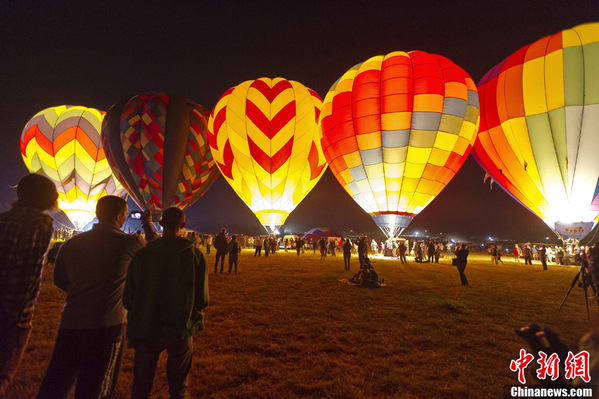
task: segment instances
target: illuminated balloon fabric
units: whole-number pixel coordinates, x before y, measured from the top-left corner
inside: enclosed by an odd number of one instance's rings
[[[115,180],[102,148],[100,130],[104,112],[96,109],[79,106],[58,106],[45,109],[36,114],[26,125],[21,135],[20,146],[22,157],[29,171],[43,175],[51,179],[56,184],[59,195],[59,206],[79,230],[95,218],[95,206],[98,199],[106,195],[124,195],[125,191]]]
[[[362,208],[371,215],[378,226],[390,237],[397,236],[423,208],[429,204],[454,176],[464,162],[472,147],[479,123],[479,111],[477,90],[470,76],[447,58],[419,51],[408,52],[396,52],[372,58],[351,68],[332,86],[324,100],[321,117],[322,145],[328,164],[338,181]]]
[[[578,26],[541,39],[519,50],[489,71],[478,84],[481,101],[481,127],[473,154],[478,162],[504,190],[543,220],[552,228],[563,231],[563,235],[572,236],[567,231],[557,227],[555,223],[591,222],[599,216],[599,155],[599,23]]]
[[[188,100],[158,92],[147,92],[122,101],[109,109],[103,124],[102,131],[104,143],[108,160],[116,176],[141,209],[150,209],[158,212],[171,206],[176,206],[184,210],[202,196],[218,176],[218,171],[216,167],[206,139],[207,111],[202,107]]]
[[[317,121],[322,101],[316,93],[297,82],[278,78],[263,78],[244,82],[224,93],[211,113],[209,124],[209,142],[218,167],[236,192],[255,214],[264,226],[273,230],[284,223],[287,217],[316,184],[324,172],[326,164],[320,145]]]

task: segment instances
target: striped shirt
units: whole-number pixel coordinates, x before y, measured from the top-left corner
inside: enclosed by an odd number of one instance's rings
[[[10,211],[0,214],[0,322],[5,325],[15,324],[21,327],[28,328],[31,324],[35,305],[40,289],[44,254],[48,248],[53,232],[53,221],[52,217],[40,209],[18,206],[14,206]]]

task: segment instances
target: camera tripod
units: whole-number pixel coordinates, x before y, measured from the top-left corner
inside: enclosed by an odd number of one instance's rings
[[[562,302],[557,312],[561,311],[561,310],[565,302],[568,297],[574,286],[578,283],[579,286],[583,288],[585,296],[586,307],[587,313],[587,318],[590,323],[590,316],[588,298],[588,294],[587,290],[590,285],[593,291],[596,289],[592,285],[591,277],[588,274],[584,265],[580,267],[579,271],[574,278],[569,289]]]

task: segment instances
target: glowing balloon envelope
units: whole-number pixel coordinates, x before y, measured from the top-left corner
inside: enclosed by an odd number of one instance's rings
[[[475,139],[479,121],[478,95],[475,84],[466,72],[445,57],[418,51],[408,52],[395,52],[382,56],[373,57],[349,70],[332,86],[324,100],[320,122],[322,135],[322,147],[329,166],[339,182],[358,204],[369,214],[388,237],[398,236],[415,216],[431,202],[454,176],[466,159]]]
[[[98,199],[106,195],[124,195],[125,191],[115,179],[105,156],[100,133],[104,112],[93,108],[64,105],[45,109],[36,114],[26,125],[21,135],[20,146],[22,157],[29,171],[41,174],[51,179],[56,184],[59,195],[59,206],[74,224],[77,229],[81,229],[95,218],[95,206]]]
[[[158,92],[146,92],[122,101],[112,106],[107,113],[102,128],[102,132],[107,158],[116,176],[141,209],[153,210],[157,213],[171,206],[176,206],[181,209],[187,208],[204,194],[218,176],[218,170],[215,166],[206,138],[207,111],[199,105],[180,97],[171,96]]]
[[[326,164],[318,138],[318,120],[322,101],[316,93],[297,82],[278,78],[263,78],[244,82],[224,93],[213,110],[209,120],[209,142],[218,167],[233,189],[255,214],[261,223],[271,232],[284,223],[287,217],[316,184],[326,169]]]
[[[599,214],[599,157],[597,153],[599,146],[599,22],[575,27],[541,39],[521,49],[490,70],[479,83],[481,103],[481,130],[475,143],[473,155],[478,162],[506,192],[539,217],[550,227],[565,237],[580,239],[591,230]]]

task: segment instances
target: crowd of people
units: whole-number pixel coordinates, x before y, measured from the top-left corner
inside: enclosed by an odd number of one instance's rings
[[[185,397],[187,380],[192,364],[192,337],[203,329],[203,311],[208,305],[208,266],[201,248],[208,254],[215,250],[214,274],[223,274],[228,257],[228,274],[238,274],[241,249],[252,249],[255,257],[272,255],[280,250],[295,250],[299,257],[306,249],[319,250],[321,260],[329,256],[336,257],[339,249],[343,254],[345,271],[350,272],[352,255],[357,255],[359,268],[349,281],[362,287],[376,288],[383,284],[370,260],[370,255],[391,256],[406,264],[408,255],[413,256],[415,262],[438,262],[445,254],[453,255],[452,264],[457,267],[462,285],[468,285],[465,271],[470,250],[468,243],[453,246],[432,240],[375,242],[362,236],[354,240],[328,237],[308,240],[298,236],[250,236],[242,234],[228,235],[225,227],[215,236],[185,230],[185,214],[176,207],[165,209],[159,222],[163,230],[161,236],[154,231],[151,211],[142,212],[142,231],[127,235],[121,229],[128,215],[127,201],[115,196],[105,196],[98,201],[96,211],[98,222],[90,231],[75,234],[64,229],[53,231],[53,219],[46,211],[56,207],[58,195],[53,183],[42,175],[32,174],[21,179],[17,188],[17,200],[9,211],[0,214],[0,397],[11,383],[25,350],[32,327],[33,314],[40,289],[44,258],[54,265],[54,285],[67,293],[53,353],[38,394],[39,398],[65,398],[76,381],[76,397],[111,397],[119,374],[125,335],[134,354],[132,398],[147,398],[151,390],[160,353],[167,351],[167,378],[171,398]],[[599,282],[599,271],[591,267],[599,254],[597,247],[577,249],[526,244],[513,250],[514,261],[524,258],[526,265],[538,260],[547,270],[547,261],[566,265],[573,253],[579,262],[591,265],[589,272]],[[494,266],[502,262],[503,249],[497,245],[491,245],[489,250]],[[58,242],[48,250],[52,237]]]

